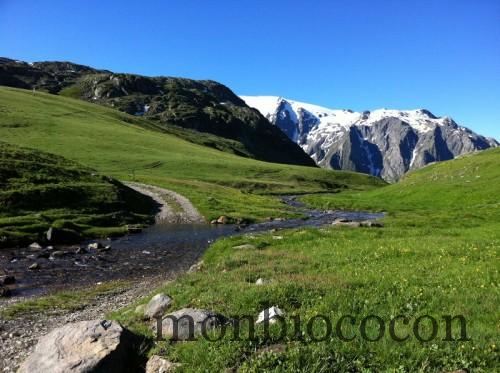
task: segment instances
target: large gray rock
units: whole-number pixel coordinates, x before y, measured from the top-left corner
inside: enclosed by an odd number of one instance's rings
[[[153,318],[157,318],[163,316],[168,307],[172,304],[172,298],[162,293],[160,293],[155,295],[145,307],[144,315],[148,318],[152,319]]]
[[[174,340],[191,340],[195,339],[201,335],[203,330],[208,331],[212,330],[220,326],[226,322],[225,317],[212,311],[202,309],[184,308],[167,315],[165,315],[162,321],[162,337]]]
[[[98,320],[92,320],[68,324],[56,329],[39,339],[34,351],[19,368],[19,373],[55,373],[78,372],[84,373],[93,372],[122,372],[131,370],[129,365],[133,343],[131,334],[124,329],[116,321]]]

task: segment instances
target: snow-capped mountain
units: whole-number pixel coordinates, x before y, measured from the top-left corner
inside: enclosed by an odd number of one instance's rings
[[[462,154],[500,145],[496,140],[479,135],[468,129],[457,124],[449,117],[438,118],[428,111],[423,109],[406,111],[381,109],[370,112],[354,112],[350,110],[335,110],[274,96],[240,96],[248,105],[260,111],[269,121],[277,126],[291,139],[302,147],[315,161],[320,167],[358,171],[381,177],[388,181],[395,181],[408,171],[420,168],[431,162],[448,160]]]

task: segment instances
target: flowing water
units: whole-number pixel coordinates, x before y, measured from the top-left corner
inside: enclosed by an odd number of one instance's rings
[[[321,211],[308,209],[292,196],[283,197],[283,201],[306,217],[286,220],[277,220],[240,227],[232,225],[184,224],[170,224],[158,223],[139,233],[111,240],[99,240],[104,245],[111,245],[112,249],[104,252],[93,250],[87,253],[75,254],[77,247],[55,248],[63,255],[55,259],[47,258],[47,251],[31,251],[27,249],[0,250],[0,268],[15,276],[18,281],[12,295],[31,295],[44,293],[50,290],[79,286],[91,285],[108,280],[145,278],[161,274],[172,274],[186,270],[199,259],[210,243],[221,237],[268,231],[274,229],[309,227],[319,227],[331,224],[336,218],[344,218],[354,221],[374,220],[382,217],[384,213],[375,213],[355,211]],[[37,261],[41,267],[37,270],[28,270],[29,266]]]

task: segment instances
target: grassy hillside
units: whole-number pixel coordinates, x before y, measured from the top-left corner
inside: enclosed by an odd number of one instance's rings
[[[119,233],[124,233],[125,229],[124,225],[128,223],[151,223],[154,207],[150,201],[117,181],[100,175],[88,168],[64,158],[35,150],[20,147],[0,142],[0,246],[18,243],[26,243],[43,240],[42,234],[51,226],[59,230],[59,237],[67,241],[78,241],[79,237]]]
[[[60,155],[83,164],[118,179],[135,180],[173,189],[189,197],[208,219],[223,215],[253,219],[261,219],[271,216],[284,216],[288,213],[282,202],[268,195],[276,193],[312,193],[329,191],[333,192],[351,188],[362,190],[384,185],[382,181],[361,174],[329,171],[316,168],[266,163],[232,155],[182,140],[151,122],[106,108],[69,98],[11,88],[0,87],[0,138],[10,143],[28,146]],[[184,136],[201,137],[200,143],[211,140],[198,133],[187,131]]]
[[[283,371],[331,372],[446,372],[458,369],[469,369],[474,372],[492,372],[498,368],[499,310],[500,301],[498,264],[500,248],[500,216],[499,211],[500,153],[497,149],[430,166],[409,175],[400,183],[371,191],[307,196],[305,200],[319,208],[351,208],[389,211],[383,228],[337,228],[283,231],[253,237],[243,236],[218,241],[206,252],[202,271],[185,275],[161,289],[175,299],[174,309],[192,307],[209,308],[230,316],[257,315],[265,306],[276,305],[286,312],[288,329],[285,339],[265,340],[260,327],[256,341],[231,342],[232,328],[226,333],[227,337],[217,342],[199,341],[169,345],[157,344],[153,350],[183,364],[181,371],[223,371],[228,368],[238,372]],[[333,324],[333,334],[321,342],[312,341],[306,332],[302,342],[293,339],[294,323],[290,318],[300,316],[303,323],[300,330],[307,332],[306,321],[318,314],[326,316]],[[368,315],[378,315],[384,322],[384,335],[375,343],[360,338],[360,321]],[[437,321],[437,336],[429,341],[419,341],[412,330],[418,317],[428,314]],[[132,308],[112,315],[146,336],[151,336],[151,332]],[[443,341],[446,335],[445,315],[463,315],[470,341],[460,341],[459,323],[452,324],[452,341]],[[351,343],[340,340],[335,331],[335,324],[344,314],[355,317],[355,325],[343,324],[343,335],[356,337]],[[408,317],[408,326],[399,320],[394,331],[399,337],[410,336],[404,343],[390,338],[389,322],[397,315]],[[419,327],[423,340],[432,337],[429,318]],[[320,337],[327,332],[324,322],[317,319],[312,330]],[[371,321],[367,327],[368,338],[375,339],[378,332],[377,323]],[[236,250],[233,246],[249,243],[264,249]],[[256,286],[255,280],[261,277],[271,281],[268,285]]]
[[[32,64],[0,58],[0,85],[31,89],[71,97],[114,108],[132,115],[143,116],[168,129],[174,125],[201,133],[214,135],[225,140],[205,143],[209,146],[213,146],[221,150],[265,161],[316,167],[314,162],[298,145],[293,142],[278,128],[272,125],[256,110],[251,108],[227,87],[214,81],[167,77],[149,77],[130,74],[120,74],[96,69],[68,62],[36,62]],[[216,146],[221,142],[225,143],[223,147]],[[197,138],[189,136],[188,140]]]

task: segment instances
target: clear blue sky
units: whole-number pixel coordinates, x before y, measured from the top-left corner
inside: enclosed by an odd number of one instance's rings
[[[405,109],[426,108],[438,115],[447,115],[481,133],[500,139],[500,0],[428,0],[410,1],[344,0],[284,1],[192,0],[140,1],[0,0],[0,55],[28,61],[49,60],[67,60],[120,72],[214,79],[227,85],[241,95],[278,95],[334,108],[349,108],[355,110],[368,110],[381,107]]]

